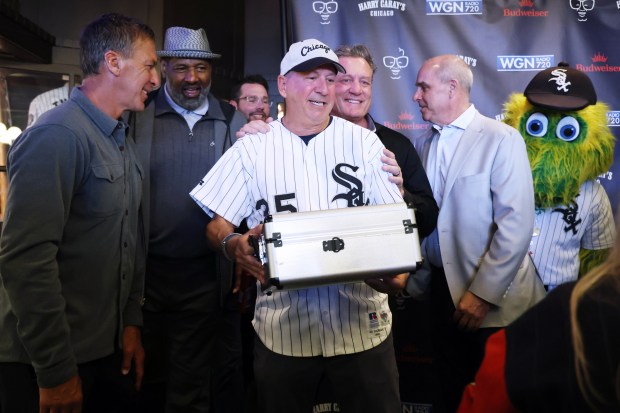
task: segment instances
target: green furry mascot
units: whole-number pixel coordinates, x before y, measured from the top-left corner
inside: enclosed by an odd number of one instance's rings
[[[598,102],[591,80],[583,73],[561,62],[558,67],[553,67],[538,73],[528,85],[523,94],[513,94],[505,104],[504,122],[516,128],[524,138],[533,176],[536,208],[536,221],[530,249],[530,254],[545,286],[550,289],[564,282],[571,281],[603,261],[614,242],[615,236],[613,216],[609,200],[603,188],[596,180],[597,176],[607,171],[613,160],[615,138],[607,125],[607,105]]]

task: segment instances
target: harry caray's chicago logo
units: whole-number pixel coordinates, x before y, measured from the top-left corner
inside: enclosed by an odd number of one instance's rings
[[[477,59],[469,56],[461,55],[457,54],[456,56],[458,57],[465,62],[468,66],[472,67],[476,67],[477,63]]]
[[[501,56],[497,56],[497,71],[540,71],[554,66],[554,55],[505,55]]]
[[[399,48],[400,56],[384,56],[383,59],[384,66],[389,69],[390,69],[391,73],[391,79],[400,79],[400,70],[406,68],[409,62],[409,58],[404,55],[404,50],[401,48]]]
[[[341,163],[336,165],[332,173],[333,179],[339,184],[349,189],[347,193],[338,194],[332,199],[332,203],[338,199],[345,199],[347,202],[347,207],[351,207],[368,205],[369,201],[368,199],[364,204],[364,191],[362,182],[353,175],[344,172],[344,169],[347,168],[355,172],[359,169],[359,167],[343,163]]]
[[[474,14],[478,15],[483,13],[483,4],[482,0],[426,0],[426,15],[467,15]]]
[[[333,402],[328,402],[326,403],[320,403],[313,406],[312,413],[325,413],[340,412],[340,409],[338,403]]]
[[[360,12],[364,11],[368,11],[371,17],[390,16],[394,16],[394,10],[404,12],[407,5],[404,2],[391,0],[372,0],[370,1],[365,1],[358,3],[358,7]]]
[[[329,17],[338,11],[338,3],[332,0],[330,1],[315,1],[312,3],[313,11],[321,16],[321,24],[325,25],[330,23]]]

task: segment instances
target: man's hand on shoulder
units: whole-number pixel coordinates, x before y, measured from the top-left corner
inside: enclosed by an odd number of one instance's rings
[[[261,120],[254,120],[247,123],[238,131],[236,133],[236,137],[240,138],[248,134],[265,133],[269,131],[269,123],[273,121],[273,117],[268,117],[265,121]]]
[[[50,388],[39,388],[39,395],[40,413],[78,413],[82,412],[82,403],[83,399],[81,379],[77,374],[67,381],[57,386]]]
[[[381,161],[385,164],[382,166],[382,170],[387,172],[391,174],[388,179],[392,183],[396,184],[402,196],[404,196],[403,179],[401,169],[398,164],[395,158],[395,154],[384,147],[383,152],[384,155],[381,157]]]

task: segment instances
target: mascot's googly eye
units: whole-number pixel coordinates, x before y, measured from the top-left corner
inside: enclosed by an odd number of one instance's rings
[[[579,123],[575,118],[570,116],[566,116],[560,120],[556,128],[556,136],[563,141],[570,142],[578,138],[580,133],[580,127]]]
[[[548,118],[543,114],[539,112],[535,112],[527,119],[526,126],[526,130],[529,135],[536,137],[540,137],[544,136],[547,132],[548,122]]]

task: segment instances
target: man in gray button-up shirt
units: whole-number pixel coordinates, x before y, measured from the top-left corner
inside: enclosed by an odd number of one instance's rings
[[[139,215],[142,174],[131,141],[125,139],[126,125],[119,120],[124,110],[143,111],[147,93],[159,85],[153,32],[149,27],[135,20],[116,14],[108,14],[87,25],[80,40],[84,84],[72,91],[69,101],[46,113],[15,141],[8,154],[9,191],[0,254],[0,410],[26,412],[42,412],[79,412],[100,401],[88,396],[97,394],[101,379],[133,378],[136,388],[140,385],[144,355],[140,339],[141,312],[143,251],[144,238]],[[120,403],[114,393],[101,398],[110,403]]]

